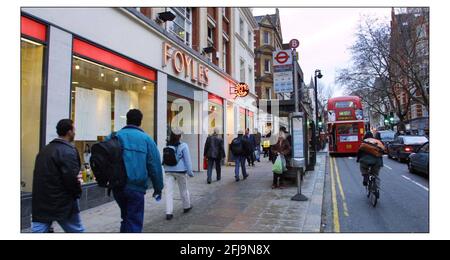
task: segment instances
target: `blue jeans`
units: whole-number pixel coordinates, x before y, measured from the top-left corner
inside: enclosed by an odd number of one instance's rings
[[[214,168],[214,163],[215,165],[216,173],[218,181],[220,178],[221,180],[221,159],[209,158],[208,159],[208,163],[207,176],[207,180],[210,181],[211,181],[213,168]]]
[[[255,149],[256,160],[259,162],[260,161],[261,147],[262,146],[258,145],[257,146]]]
[[[62,221],[57,221],[58,223],[63,229],[66,233],[83,233],[85,230],[81,222],[80,214],[78,213],[74,213],[69,219]],[[52,224],[52,222],[45,223],[39,222],[32,222],[32,232],[35,233],[48,233],[50,228]]]
[[[246,156],[236,156],[235,159],[235,178],[238,179],[239,179],[239,169],[241,166],[242,170],[242,173],[245,178],[247,176],[245,164],[246,160]]]
[[[121,210],[121,218],[122,218],[120,230],[121,233],[141,233],[143,228],[144,210],[144,199],[145,193],[131,190],[127,188],[113,192],[114,197]]]

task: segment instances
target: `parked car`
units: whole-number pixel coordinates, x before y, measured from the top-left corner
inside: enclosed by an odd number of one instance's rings
[[[425,143],[429,140],[424,136],[415,136],[403,135],[399,135],[393,140],[395,141],[390,142],[387,148],[389,158],[395,158],[401,162],[408,160],[410,154],[415,152]]]
[[[418,149],[416,153],[412,153],[409,157],[408,168],[411,173],[421,172],[427,175],[429,175],[429,141],[422,146]]]
[[[379,134],[380,132],[381,140],[385,146],[386,147],[388,146],[390,142],[394,141],[395,137],[395,132],[391,130],[381,130],[383,131],[378,131]]]

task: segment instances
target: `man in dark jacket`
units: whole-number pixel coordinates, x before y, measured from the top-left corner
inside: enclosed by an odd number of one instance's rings
[[[255,156],[256,161],[260,162],[261,146],[262,136],[260,132],[259,132],[257,128],[254,129],[254,134],[253,134],[255,141]]]
[[[53,221],[57,221],[61,226],[65,232],[74,233],[84,232],[84,228],[80,220],[78,200],[81,195],[80,171],[81,165],[78,151],[71,142],[73,142],[75,135],[75,131],[72,120],[68,119],[61,119],[56,126],[57,132],[59,137],[50,142],[37,156],[35,164],[33,184],[32,207],[32,233],[48,233]]]
[[[215,163],[216,172],[217,176],[217,181],[221,181],[221,161],[225,156],[224,144],[223,140],[219,135],[219,129],[215,128],[212,135],[207,138],[204,149],[204,157],[206,157],[208,162],[207,177],[207,183],[210,184],[212,176],[212,171]]]
[[[241,129],[238,133],[238,137],[234,138],[232,142],[231,143],[231,152],[232,152],[235,163],[235,179],[237,183],[240,180],[239,175],[239,170],[241,166],[243,177],[245,180],[248,176],[247,171],[246,173],[245,161],[250,151],[250,147],[251,147],[250,143],[244,138],[244,133]]]
[[[254,153],[256,144],[255,137],[255,136],[250,134],[250,131],[248,127],[245,132],[244,140],[245,138],[249,144],[249,146],[247,150],[247,154],[246,155],[249,166],[254,166],[255,159],[255,155]]]

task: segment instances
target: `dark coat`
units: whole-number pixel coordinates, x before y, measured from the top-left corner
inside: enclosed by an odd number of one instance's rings
[[[243,154],[237,155],[236,155],[232,153],[233,157],[234,158],[236,158],[238,156],[243,156],[247,157],[251,155],[254,151],[254,146],[250,143],[248,139],[243,136],[239,136],[232,140],[236,140],[235,139],[241,140],[243,149]]]
[[[254,150],[256,146],[256,142],[255,137],[254,135],[244,135],[244,139],[248,141],[251,148],[250,155],[253,151],[254,153]]]
[[[35,163],[33,184],[32,205],[32,217],[34,222],[48,222],[64,220],[71,217],[75,213],[79,212],[77,200],[81,195],[81,185],[78,178],[81,166],[79,155],[76,148],[67,141],[60,139],[54,139],[38,154]]]
[[[212,135],[207,138],[204,149],[204,156],[208,158],[219,159],[225,158],[224,142],[222,138],[221,138],[217,135]]]

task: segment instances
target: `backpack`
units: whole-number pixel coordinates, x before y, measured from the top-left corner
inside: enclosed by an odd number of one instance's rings
[[[237,156],[245,154],[244,153],[244,149],[243,140],[240,138],[234,138],[231,144],[231,152],[235,155]]]
[[[172,166],[176,166],[178,163],[179,159],[177,155],[178,149],[179,144],[178,146],[168,146],[163,149],[163,165]]]
[[[377,140],[372,138],[368,138],[368,139],[363,140],[360,146],[359,150],[363,151],[363,152],[367,153],[376,157],[382,157],[384,150],[384,146]]]
[[[124,188],[127,182],[127,174],[123,159],[123,150],[116,133],[112,133],[110,140],[100,142],[93,145],[91,149],[90,165],[99,187],[108,188],[108,196],[111,190]]]

